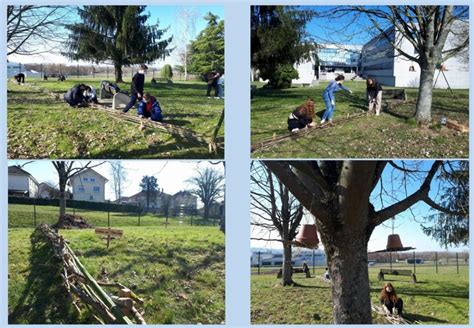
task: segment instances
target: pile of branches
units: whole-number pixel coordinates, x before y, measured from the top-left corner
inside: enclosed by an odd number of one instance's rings
[[[55,255],[62,263],[63,268],[61,276],[63,279],[65,287],[75,308],[81,313],[84,307],[90,310],[95,319],[102,324],[146,324],[142,313],[136,309],[136,305],[143,305],[143,301],[134,294],[131,290],[120,284],[116,283],[105,283],[97,281],[93,278],[76,256],[65,239],[54,231],[46,224],[41,224],[36,229],[34,233],[40,236],[43,240],[51,245]],[[118,289],[117,295],[113,295],[106,292],[102,287],[113,287]]]
[[[51,226],[51,228],[56,229],[85,229],[92,228],[92,226],[88,223],[86,219],[81,216],[77,215],[65,214],[61,216],[60,215],[58,222]]]
[[[405,319],[400,316],[391,315],[386,313],[381,306],[373,305],[372,306],[372,311],[374,311],[377,315],[382,316],[387,323],[394,324],[405,324],[409,325],[413,324],[413,323]],[[414,323],[421,324],[421,322],[414,322]]]

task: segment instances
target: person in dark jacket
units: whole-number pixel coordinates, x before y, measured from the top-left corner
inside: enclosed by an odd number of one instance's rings
[[[14,77],[18,84],[23,83],[25,83],[25,74],[23,73],[18,73],[18,74],[14,76]]]
[[[314,101],[312,98],[308,98],[304,104],[299,106],[289,115],[287,123],[288,123],[288,130],[296,134],[299,130],[308,126],[310,127],[314,126],[313,119],[315,114],[314,111]]]
[[[143,96],[143,100],[139,102],[137,112],[140,118],[148,118],[153,121],[163,122],[161,107],[157,99],[148,93]]]
[[[141,64],[140,67],[139,71],[134,75],[132,79],[131,90],[131,99],[130,101],[123,110],[124,113],[128,112],[128,110],[134,106],[137,101],[142,99],[144,88],[145,75],[148,68],[146,64]]]
[[[376,116],[380,115],[381,108],[382,102],[382,86],[372,77],[368,77],[366,83],[367,83],[366,92],[367,99],[368,103],[368,111],[371,112],[375,112]]]
[[[86,94],[92,91],[90,87],[84,84],[78,84],[80,85],[76,85],[72,88],[64,95],[64,99],[69,105],[73,107],[77,106],[80,107],[87,106],[87,100],[85,96],[85,94]]]
[[[392,284],[390,283],[386,283],[381,292],[380,297],[380,301],[384,310],[388,314],[394,314],[402,316],[403,308],[403,303],[402,298],[398,297]]]
[[[214,88],[215,92],[215,97],[217,98],[219,97],[217,83],[219,79],[220,75],[217,71],[213,71],[207,74],[207,97],[211,99],[211,95],[210,94],[212,89]]]

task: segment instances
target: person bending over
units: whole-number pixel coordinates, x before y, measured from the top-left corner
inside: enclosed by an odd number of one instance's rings
[[[326,88],[323,93],[323,100],[324,98],[326,108],[321,121],[321,124],[324,124],[328,120],[331,125],[332,123],[335,107],[335,93],[341,90],[344,90],[352,94],[352,91],[343,85],[345,78],[343,75],[339,75],[334,80],[330,82]]]
[[[382,102],[382,86],[372,77],[368,77],[367,80],[366,94],[368,103],[368,111],[371,112],[375,112],[376,116],[380,115],[381,108]]]
[[[380,297],[380,301],[383,307],[384,311],[388,314],[393,314],[397,315],[402,316],[403,308],[403,303],[402,299],[398,297],[394,288],[391,283],[386,283],[381,292]]]
[[[299,106],[289,115],[287,123],[288,123],[288,130],[296,134],[299,130],[308,126],[313,127],[314,126],[313,119],[315,114],[314,111],[314,101],[312,98],[308,98],[304,104]]]
[[[132,79],[131,90],[131,97],[130,101],[123,110],[124,113],[128,112],[128,110],[134,106],[137,101],[142,99],[144,87],[145,75],[148,68],[146,64],[141,64],[140,67],[139,71],[134,75]]]
[[[18,73],[18,74],[14,76],[14,78],[17,82],[18,84],[23,83],[25,83],[25,74],[23,73]]]
[[[78,107],[82,107],[87,106],[87,101],[85,97],[86,92],[87,93],[92,92],[91,88],[88,86],[84,84],[78,84],[80,85],[76,85],[69,90],[64,96],[64,101],[66,101],[69,105],[73,107],[77,106]]]

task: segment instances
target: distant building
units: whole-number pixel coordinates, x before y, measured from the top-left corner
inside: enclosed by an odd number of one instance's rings
[[[405,52],[416,57],[417,55],[413,46],[401,33],[394,28],[385,31],[389,39],[381,34],[377,36],[362,47],[360,75],[365,78],[372,76],[383,85],[399,87],[419,87],[420,79],[420,68],[418,64],[402,56],[399,52],[394,49],[389,40],[397,44]],[[455,56],[442,63],[435,64],[444,64],[446,80],[438,68],[435,72],[435,77],[436,81],[435,88],[442,88],[444,89],[448,87],[447,80],[451,88],[456,89],[465,89],[469,88],[469,65],[459,56]],[[446,42],[445,49],[452,49],[454,40],[453,39],[454,35],[450,33]],[[453,29],[459,28],[461,21],[457,26]]]
[[[38,197],[38,186],[39,184],[35,178],[28,172],[23,169],[19,166],[8,166],[8,194],[11,195],[29,197]]]
[[[173,195],[167,194],[162,189],[149,199],[149,212],[162,212],[168,205],[168,210],[172,213],[178,214],[182,211],[186,211],[197,208],[197,197],[188,191],[180,191]],[[147,196],[145,191],[141,191],[129,197],[122,197],[116,201],[116,203],[123,204],[140,204],[141,208],[146,208],[147,204]]]
[[[38,189],[38,198],[49,199],[59,199],[60,197],[60,193],[59,189],[56,188],[45,182],[43,182],[39,184]],[[66,199],[72,199],[72,194],[68,191],[66,191]]]
[[[180,191],[176,193],[171,197],[170,206],[170,208],[174,209],[175,211],[179,209],[180,208],[192,209],[196,209],[197,205],[197,198],[195,195],[188,191]]]
[[[259,260],[260,258],[260,266],[281,266],[283,263],[283,249],[263,249],[259,251],[257,250],[252,250],[251,261],[251,266],[258,266]],[[292,265],[297,266],[302,266],[303,262],[306,262],[309,266],[313,265],[313,251],[306,249],[298,252],[293,251],[292,256]],[[314,266],[325,266],[327,262],[325,252],[318,249],[314,251]]]
[[[109,181],[105,177],[101,175],[92,169],[87,169],[72,177],[70,181],[72,187],[73,199],[82,201],[105,202],[105,184]]]

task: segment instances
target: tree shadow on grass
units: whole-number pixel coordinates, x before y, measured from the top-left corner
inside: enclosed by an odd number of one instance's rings
[[[431,322],[438,323],[448,323],[448,321],[440,319],[430,316],[421,315],[421,314],[404,313],[403,317],[407,320],[413,322],[418,321],[422,323],[427,322],[433,323]]]
[[[27,278],[27,282],[18,302],[9,314],[8,320],[10,324],[23,323],[36,324],[57,323],[79,323],[79,316],[78,312],[74,310],[72,304],[69,300],[60,275],[62,271],[61,263],[54,255],[51,246],[35,231],[31,236],[30,272]]]

